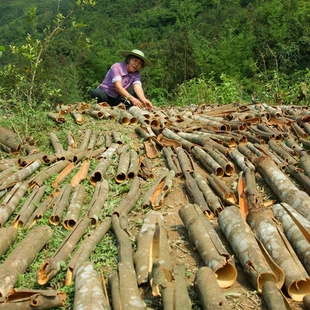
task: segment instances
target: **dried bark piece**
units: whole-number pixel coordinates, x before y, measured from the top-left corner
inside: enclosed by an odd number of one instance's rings
[[[99,310],[109,310],[110,308],[108,301],[104,293],[102,285],[101,285],[98,273],[94,269],[92,263],[88,262],[85,262],[78,268],[76,273],[75,280],[75,288],[74,305],[74,309],[79,309],[90,310],[94,309]]]
[[[69,206],[70,202],[70,197],[72,189],[71,185],[69,184],[65,184],[60,190],[55,201],[53,202],[52,206],[52,210],[53,210],[51,215],[49,218],[49,223],[52,225],[57,225],[61,222],[63,215],[64,210]]]
[[[276,165],[269,157],[262,157],[257,160],[256,166],[258,171],[273,191],[280,201],[288,204],[301,214],[308,220],[310,220],[310,199],[308,195],[304,192],[298,189],[280,169]]]
[[[58,187],[59,183],[66,178],[67,175],[75,168],[75,164],[74,162],[70,162],[60,173],[57,177],[52,183],[52,185],[54,188]]]
[[[6,259],[0,267],[0,297],[6,297],[17,282],[20,275],[24,273],[39,252],[50,238],[52,235],[52,229],[47,226],[41,226],[35,228],[31,230],[23,240],[18,244],[10,255]]]
[[[98,222],[100,218],[100,214],[106,200],[108,198],[109,188],[108,182],[105,180],[100,181],[102,182],[97,182],[95,186],[95,190],[86,212],[90,220],[92,225],[96,225]]]
[[[48,179],[54,174],[56,174],[63,170],[66,166],[70,163],[69,160],[61,160],[51,165],[42,171],[33,178],[29,183],[30,187],[40,186]]]
[[[70,285],[72,279],[74,279],[77,268],[87,261],[92,252],[96,246],[103,238],[110,228],[111,226],[111,218],[107,217],[91,234],[86,236],[82,245],[78,251],[74,255],[71,259],[68,265],[66,276],[66,285]]]
[[[49,118],[60,124],[66,122],[66,119],[62,116],[64,115],[60,115],[59,113],[48,112],[50,113],[47,113],[48,118]]]
[[[45,284],[51,279],[59,272],[61,267],[60,264],[61,261],[66,261],[69,256],[89,225],[89,218],[85,218],[79,221],[79,222],[67,235],[52,257],[44,262],[40,268],[38,272],[38,282],[41,286]]]
[[[258,239],[256,239],[254,234],[249,226],[242,217],[238,207],[234,206],[230,206],[225,208],[219,215],[218,219],[219,225],[226,237],[239,261],[242,266],[245,273],[254,287],[261,293],[264,282],[271,280],[276,283],[277,287],[281,288],[284,282],[284,272],[273,260]]]
[[[269,254],[283,271],[285,274],[285,280],[284,285],[290,297],[296,301],[302,301],[304,296],[310,293],[310,278],[303,266],[299,260],[296,254],[283,233],[279,228],[272,217],[272,213],[269,209],[263,210],[256,210],[252,209],[247,218],[247,221],[257,237],[264,245]]]
[[[12,226],[9,226],[5,228],[0,228],[0,257],[1,259],[2,255],[6,253],[6,252],[15,241],[17,238],[17,229]]]
[[[142,205],[144,207],[151,205],[155,210],[159,209],[162,207],[164,198],[169,192],[171,190],[173,179],[175,175],[173,170],[164,169],[161,173],[156,181],[153,185],[145,194],[144,199]]]
[[[12,214],[23,197],[27,191],[29,187],[29,184],[27,183],[18,182],[11,190],[10,193],[9,191],[0,205],[0,227],[4,227],[3,226]]]
[[[12,187],[18,182],[21,182],[25,180],[41,166],[41,162],[40,160],[36,160],[28,166],[22,169],[3,180],[2,184],[0,186],[0,190]]]
[[[224,170],[219,163],[215,160],[214,160],[212,156],[211,156],[205,151],[199,147],[198,146],[194,146],[192,149],[192,153],[194,157],[195,158],[201,163],[208,173],[213,173],[220,178],[224,176]]]
[[[162,150],[166,160],[168,168],[171,170],[173,170],[176,176],[180,176],[182,175],[182,171],[180,165],[180,164],[176,155],[172,150],[173,149],[169,146],[170,147],[163,147]]]
[[[223,205],[221,200],[212,190],[209,186],[208,184],[203,178],[200,173],[196,171],[196,172],[193,173],[193,176],[197,184],[203,195],[206,202],[207,202],[208,206],[213,213],[217,216],[224,209],[224,205]]]
[[[129,151],[130,157],[130,161],[127,173],[127,177],[130,179],[132,179],[137,176],[140,166],[140,162],[138,153],[134,150],[133,149]]]
[[[175,133],[171,130],[168,128],[164,128],[161,134],[167,138],[175,140],[179,142],[186,151],[191,152],[191,149],[196,145],[191,142],[183,138],[179,135]]]
[[[215,274],[213,272],[209,267],[202,267],[198,269],[195,278],[195,289],[197,293],[203,310],[221,310],[219,309],[226,310],[231,309],[222,289],[221,289],[216,280]]]
[[[293,213],[289,211],[290,207],[284,203],[279,204],[272,205],[272,209],[276,219],[281,222],[284,233],[298,256],[301,262],[310,275],[310,230],[307,232],[307,227],[310,228],[310,222],[303,218],[303,221],[298,221],[298,217],[295,217]],[[303,223],[304,222],[308,222],[308,223]]]
[[[0,126],[0,145],[4,147],[3,148],[13,155],[18,155],[21,146],[17,139],[16,139],[15,135],[13,131],[5,127]]]
[[[192,307],[190,298],[188,292],[187,288],[187,284],[185,274],[185,265],[183,261],[178,260],[174,269],[175,277],[175,286],[174,303],[175,309],[177,309],[190,310]]]
[[[120,156],[117,171],[115,178],[115,181],[120,184],[121,183],[125,182],[127,178],[127,174],[130,162],[130,155],[128,152],[124,152],[120,154]]]
[[[267,305],[268,309],[279,310],[290,310],[292,309],[283,293],[279,289],[274,282],[270,281],[266,281],[263,285],[262,289],[262,293],[264,300]]]
[[[215,274],[219,286],[223,288],[231,287],[236,280],[237,276],[237,272],[231,257],[224,247],[217,234],[211,224],[206,218],[198,206],[191,204],[187,204],[179,210],[179,214],[184,224],[187,229],[190,241],[193,247],[198,249],[205,265],[211,268]]]
[[[0,309],[11,310],[33,310],[31,309],[46,310],[64,306],[65,301],[66,297],[66,293],[49,289],[45,290],[18,289],[12,289],[9,293],[5,302],[0,304]]]
[[[41,186],[43,187],[33,189],[33,190],[31,194],[21,208],[18,214],[14,220],[12,224],[15,228],[23,228],[25,224],[26,224],[33,213],[37,207],[46,190],[47,186]]]

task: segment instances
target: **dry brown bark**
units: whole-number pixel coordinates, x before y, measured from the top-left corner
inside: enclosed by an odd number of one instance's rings
[[[261,293],[264,282],[271,280],[277,284],[277,287],[281,288],[284,282],[284,272],[273,260],[260,242],[257,241],[254,234],[249,226],[242,217],[238,208],[234,206],[227,207],[219,214],[218,219],[219,225],[226,237],[239,261],[242,266],[245,273],[254,287]]]
[[[217,234],[211,224],[206,218],[198,206],[193,204],[187,204],[180,209],[179,214],[184,224],[187,229],[190,241],[193,247],[197,249],[205,265],[211,268],[215,274],[219,286],[223,288],[231,287],[236,280],[237,276],[237,272],[232,258],[224,247]]]
[[[0,297],[6,297],[17,282],[20,275],[24,273],[34,259],[38,253],[48,241],[52,235],[52,229],[47,226],[41,226],[35,228],[31,230],[23,240],[18,244],[6,259],[0,267]]]
[[[197,272],[195,278],[195,288],[201,304],[203,310],[218,310],[223,309],[227,310],[231,309],[222,289],[221,289],[216,280],[215,274],[213,272],[209,267],[200,267]]]
[[[110,308],[108,301],[106,297],[97,272],[94,269],[93,265],[89,262],[85,262],[78,268],[76,273],[75,280],[75,292],[73,309],[94,310],[92,309],[101,310],[109,310]]]
[[[0,309],[7,310],[34,310],[32,309],[41,310],[46,310],[64,306],[65,301],[66,297],[66,293],[50,289],[46,290],[17,289],[12,289],[9,293],[4,303],[0,303]]]
[[[7,226],[9,227],[1,228],[0,229],[0,257],[1,259],[2,255],[6,253],[6,252],[9,248],[15,241],[17,237],[17,229],[12,226]]]
[[[73,250],[76,245],[81,238],[87,228],[89,224],[89,218],[84,218],[77,224],[75,226],[68,234],[56,251],[53,256],[45,261],[40,268],[38,272],[38,282],[41,286],[45,284],[50,280],[59,272],[61,267],[60,264],[61,261],[66,261],[70,254]]]

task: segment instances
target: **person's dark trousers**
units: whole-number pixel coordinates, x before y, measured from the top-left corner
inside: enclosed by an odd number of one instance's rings
[[[119,96],[115,98],[108,95],[101,89],[99,88],[95,88],[97,89],[92,90],[90,94],[91,98],[97,99],[98,104],[99,103],[102,102],[106,102],[111,106],[115,106],[121,103],[121,102],[126,104],[126,107],[128,104],[128,109],[131,105],[131,103],[130,102],[126,102],[125,98],[121,96]],[[133,96],[136,97],[136,95],[134,91],[132,90],[127,91]]]

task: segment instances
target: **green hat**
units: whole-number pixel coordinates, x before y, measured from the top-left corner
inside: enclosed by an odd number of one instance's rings
[[[151,66],[151,61],[145,57],[144,53],[141,51],[137,49],[133,49],[132,51],[121,51],[121,55],[125,57],[127,57],[129,55],[135,56],[142,59],[144,62],[144,66]]]

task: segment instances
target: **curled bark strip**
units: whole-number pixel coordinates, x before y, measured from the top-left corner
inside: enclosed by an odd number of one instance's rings
[[[6,259],[0,267],[0,297],[6,297],[11,289],[12,289],[17,282],[20,275],[24,273],[39,252],[50,238],[52,234],[52,229],[47,226],[40,226],[31,230],[24,239],[20,242]]]
[[[296,135],[298,137],[306,139],[308,138],[308,133],[303,130],[298,124],[294,122],[294,123],[291,124],[291,128]]]
[[[203,310],[226,310],[230,309],[229,304],[225,296],[216,279],[215,275],[212,270],[208,267],[202,267],[198,269],[195,278],[195,288]]]
[[[0,190],[12,187],[18,182],[24,181],[26,179],[32,174],[41,166],[41,161],[39,160],[37,160],[33,162],[33,163],[26,167],[22,169],[10,176],[9,176],[5,179],[3,181],[0,187]]]
[[[249,210],[248,199],[246,194],[245,193],[246,183],[244,175],[244,172],[242,171],[239,176],[240,176],[238,182],[238,196],[240,212],[243,219],[245,220]]]
[[[235,254],[242,266],[245,273],[254,287],[261,293],[263,284],[267,281],[271,281],[275,282],[278,288],[281,288],[284,282],[284,272],[273,260],[263,246],[255,236],[249,226],[241,216],[239,209],[235,206],[231,206],[226,208],[219,214],[218,221],[221,229],[225,235]]]
[[[204,216],[202,212],[197,205],[187,204],[179,210],[180,216],[188,231],[190,241],[193,247],[197,248],[206,266],[210,267],[215,274],[219,286],[223,288],[231,287],[236,280],[237,276],[237,272],[233,262],[233,260],[224,247],[217,234],[209,221]]]
[[[67,138],[68,150],[75,149],[77,148],[77,146],[75,138],[71,131],[68,131],[66,137]]]
[[[145,150],[145,153],[148,158],[156,158],[158,155],[158,150],[157,150],[155,142],[153,138],[148,138],[150,139],[147,139],[143,142]]]
[[[303,169],[298,168],[292,165],[290,165],[286,167],[286,171],[295,179],[300,183],[309,195],[310,195],[310,178],[306,175],[304,173]]]
[[[77,268],[87,261],[93,251],[97,245],[103,238],[110,228],[111,226],[111,218],[107,217],[102,222],[91,234],[86,236],[84,240],[83,244],[78,251],[76,251],[74,255],[71,259],[68,265],[66,276],[66,285],[70,285],[72,279],[74,279]]]
[[[235,171],[235,169],[233,163],[228,160],[221,152],[215,150],[210,147],[204,145],[203,150],[206,152],[222,167],[224,171],[227,176],[231,176]]]
[[[132,179],[137,176],[139,170],[140,164],[139,156],[137,152],[136,151],[132,149],[129,153],[130,155],[130,161],[127,173],[127,177],[130,179]]]
[[[90,309],[106,310],[111,309],[104,293],[102,285],[101,285],[98,273],[94,269],[92,263],[88,262],[84,262],[77,270],[75,280],[75,288],[74,305],[74,309]]]
[[[84,133],[84,135],[80,145],[79,149],[84,150],[86,150],[89,143],[90,137],[91,137],[91,133],[92,133],[90,129],[86,129]]]
[[[133,253],[132,248],[131,241],[127,233],[121,228],[118,215],[114,213],[112,216],[112,223],[114,232],[116,236],[119,247],[119,262],[118,266],[119,286],[119,292],[121,304],[121,309],[144,309],[139,292],[136,279],[136,275],[133,262]]]
[[[250,207],[256,207],[258,202],[258,197],[259,195],[257,191],[257,188],[255,176],[255,172],[253,169],[249,168],[248,168],[244,171],[245,185],[245,193],[247,196],[248,203]]]
[[[72,178],[70,183],[73,188],[77,187],[80,183],[82,181],[86,179],[90,163],[88,160],[84,160],[79,170]]]
[[[30,309],[46,310],[64,306],[65,301],[66,297],[66,293],[49,289],[45,290],[18,289],[15,288],[10,291],[4,303],[0,303],[0,309],[11,310],[32,310]]]
[[[310,220],[310,199],[308,195],[304,192],[298,189],[288,178],[285,174],[283,174],[273,161],[268,157],[263,157],[258,160],[256,165],[257,169],[266,182],[270,187],[281,202],[285,202],[295,209],[298,212],[303,215],[306,219]]]
[[[122,141],[120,133],[114,130],[113,129],[111,133],[113,142],[119,145],[123,145],[123,141]]]
[[[148,157],[143,157],[141,160],[140,165],[140,169],[138,175],[144,179],[153,179],[154,177],[153,168],[151,163]]]
[[[134,207],[136,203],[139,199],[141,195],[140,181],[138,177],[134,177],[130,190],[118,206],[113,210],[113,214],[115,214],[120,215],[121,213],[128,214],[133,207]]]
[[[223,201],[229,205],[236,204],[237,200],[232,190],[231,191],[223,181],[213,174],[206,176],[208,182],[212,188],[218,195],[222,200]]]
[[[185,265],[183,261],[178,260],[174,270],[175,274],[175,288],[174,301],[175,309],[191,310],[191,301],[189,297],[185,275]]]
[[[38,220],[42,219],[45,213],[51,206],[56,199],[57,197],[54,193],[44,200],[36,209],[32,214],[25,225],[24,224],[24,229],[28,229],[32,227]]]
[[[142,205],[144,207],[151,205],[155,210],[161,208],[163,204],[164,197],[168,194],[172,186],[172,183],[175,175],[173,170],[168,171],[170,170],[165,169],[159,176],[158,178],[151,188],[146,192]]]
[[[187,140],[183,138],[179,135],[175,133],[171,130],[167,128],[164,128],[162,132],[162,136],[163,135],[168,138],[171,139],[175,140],[182,144],[182,146],[186,151],[191,152],[192,147],[193,149],[194,144]]]
[[[118,272],[114,270],[111,273],[109,276],[108,280],[111,291],[112,303],[112,308],[115,309],[122,309],[121,302],[120,292],[119,281]]]
[[[55,153],[57,156],[61,155],[64,151],[64,149],[57,136],[55,133],[51,132],[49,136],[50,137],[50,141]]]
[[[62,124],[62,123],[66,122],[65,116],[64,118],[62,114],[61,116],[59,113],[48,112],[50,113],[47,113],[48,118],[52,119],[53,120],[58,123]]]
[[[175,153],[173,152],[171,147],[163,147],[163,149],[162,150],[166,160],[168,168],[171,170],[173,170],[176,176],[180,176],[182,175],[182,171],[180,165],[180,164]]]
[[[135,106],[131,106],[133,107],[130,107],[128,111],[134,116],[137,117],[138,120],[140,124],[144,125],[148,125],[150,122],[147,118],[143,113],[142,109],[139,108]]]
[[[164,226],[164,221],[163,216],[159,213],[151,209],[145,216],[143,220],[143,224],[141,228],[137,237],[137,249],[134,255],[134,263],[137,276],[137,281],[139,285],[143,283],[148,283],[149,276],[152,271],[153,262],[152,249],[153,240],[155,236],[156,225]]]
[[[172,273],[170,253],[170,249],[168,241],[167,231],[164,225],[163,221],[157,221],[155,225],[154,237],[153,237],[151,245],[151,255],[149,263],[150,263],[152,270],[150,274],[150,284],[152,288],[152,294],[155,296],[161,296],[161,287],[166,284],[171,283],[173,278]]]
[[[229,156],[235,161],[242,171],[244,171],[248,168],[250,168],[253,170],[255,170],[255,166],[248,160],[248,158],[237,149],[234,149],[230,151]]]
[[[20,150],[21,145],[20,144],[16,138],[14,132],[11,130],[5,127],[0,126],[0,145],[4,146],[4,148],[8,150],[8,152],[12,154],[13,155],[18,155]]]
[[[122,152],[120,156],[118,166],[117,173],[115,177],[115,181],[120,184],[121,183],[125,182],[127,178],[127,174],[130,162],[130,154],[127,152]]]
[[[94,130],[96,131],[93,131],[90,137],[89,142],[86,149],[89,150],[93,150],[94,147],[96,143],[96,141],[99,135],[99,131],[98,130]]]
[[[212,190],[207,183],[199,173],[200,172],[194,172],[193,175],[194,178],[197,183],[198,186],[201,191],[202,192],[206,202],[207,202],[208,206],[213,213],[217,216],[224,208],[224,207],[221,200]]]
[[[286,298],[283,294],[278,288],[275,283],[271,281],[268,281],[263,284],[262,291],[262,293],[264,300],[267,305],[268,309],[279,310],[290,310],[292,309],[289,304]]]
[[[239,144],[237,147],[237,150],[247,158],[252,164],[255,159],[256,157],[256,154],[249,149],[246,145]]]
[[[289,164],[291,165],[295,165],[296,166],[298,162],[297,161],[296,159],[289,154],[274,141],[272,140],[271,139],[268,143],[269,148],[273,151],[283,159]]]
[[[173,139],[169,139],[169,138],[162,135],[163,134],[158,134],[157,136],[157,140],[161,146],[162,147],[170,147],[174,149],[175,151],[178,147],[182,147],[182,144],[180,142]]]
[[[14,220],[12,224],[15,228],[23,228],[37,207],[40,201],[44,194],[47,187],[45,186],[41,186],[43,187],[33,189],[32,193],[31,194],[21,208],[18,214]]]
[[[79,218],[81,208],[82,208],[84,200],[86,195],[85,186],[81,184],[79,184],[75,189],[73,193],[72,198],[68,207],[67,213],[65,217],[63,223],[63,227],[64,225],[65,229],[70,230],[75,226]]]
[[[286,145],[294,150],[299,154],[303,151],[304,151],[304,148],[303,148],[298,144],[296,142],[292,137],[287,137],[285,140]]]
[[[276,204],[272,206],[272,209],[276,219],[280,221],[282,225],[285,234],[291,245],[295,251],[302,264],[310,275],[310,235],[302,224],[298,219],[293,216],[293,214],[288,211],[285,207],[289,206],[284,203],[281,204]]]
[[[0,227],[3,227],[6,222],[12,214],[23,197],[27,191],[29,187],[28,183],[23,183],[19,182],[15,184],[15,186],[11,189],[10,193],[9,191],[0,205]]]
[[[71,110],[71,115],[72,115],[75,121],[78,125],[80,125],[84,123],[84,119],[82,114],[78,111],[77,110],[73,110],[72,112]]]
[[[64,210],[69,206],[70,202],[70,197],[72,189],[71,185],[69,184],[65,184],[61,189],[55,201],[53,202],[52,206],[52,210],[53,210],[51,215],[49,218],[49,223],[52,225],[58,225],[61,221],[63,214]]]
[[[66,177],[75,167],[75,166],[74,162],[70,162],[60,173],[57,177],[52,183],[52,185],[54,188],[58,187],[59,183],[66,178]]]
[[[284,285],[290,297],[296,301],[302,301],[304,296],[310,293],[310,278],[307,273],[307,272],[299,260],[296,254],[283,233],[272,218],[272,212],[268,209],[264,210],[252,210],[247,217],[247,221],[257,237],[265,246],[267,251],[274,260],[285,273],[285,280]]]
[[[15,171],[19,169],[17,165],[13,165],[9,167],[8,167],[2,171],[0,173],[0,184],[2,184],[3,180],[5,180],[9,176],[13,174],[14,174]],[[7,189],[2,189],[5,190]]]
[[[102,181],[103,177],[104,177],[107,170],[112,163],[112,159],[109,157],[107,158],[102,158],[92,173],[89,180],[92,185],[95,186],[96,183]]]
[[[186,172],[185,173],[184,175],[185,179],[185,183],[186,189],[192,200],[195,204],[199,205],[201,209],[205,214],[208,218],[213,218],[214,216],[209,207],[204,197],[204,196],[197,183],[190,173]]]
[[[38,272],[38,285],[44,285],[50,280],[59,272],[61,268],[60,263],[62,261],[66,261],[72,251],[82,236],[84,232],[89,224],[89,219],[85,217],[85,218],[79,221],[75,226],[67,235],[52,257],[44,262],[40,268]]]
[[[100,181],[102,182],[97,182],[95,186],[95,190],[87,210],[87,215],[90,219],[92,225],[96,225],[98,223],[100,216],[101,211],[108,196],[109,190],[109,186],[107,181],[105,180]]]
[[[0,257],[1,259],[2,255],[6,253],[6,252],[9,248],[15,241],[17,237],[17,230],[13,226],[9,226],[5,228],[0,228]]]
[[[36,186],[40,186],[48,179],[54,174],[56,174],[63,170],[70,162],[67,160],[61,160],[43,170],[32,179],[29,183],[30,187],[34,188]]]
[[[299,160],[299,166],[304,170],[305,176],[306,174],[309,178],[310,176],[310,156],[305,152],[303,152],[302,151],[301,156]]]
[[[193,173],[194,171],[194,164],[191,157],[190,157],[189,153],[182,148],[180,147],[179,146],[176,150],[177,157],[179,161],[180,166],[183,173],[184,175],[187,171],[187,173]]]
[[[271,158],[281,169],[281,170],[285,170],[288,164],[284,159],[274,152],[269,149],[266,145],[259,145],[255,144],[253,147],[259,151],[262,155],[261,157],[267,156]]]
[[[209,173],[213,173],[217,176],[219,177],[223,177],[224,175],[224,170],[216,160],[214,160],[212,156],[211,156],[205,151],[199,147],[198,146],[194,146],[192,150],[192,154],[194,158],[198,160]]]
[[[39,160],[46,154],[43,152],[40,152],[26,156],[18,158],[18,164],[20,167],[24,167],[28,166],[34,162],[35,161],[39,159]]]

